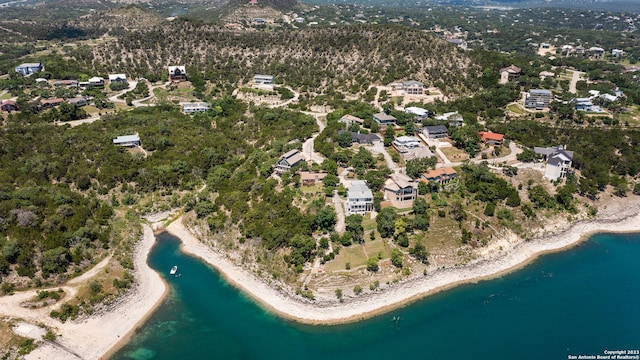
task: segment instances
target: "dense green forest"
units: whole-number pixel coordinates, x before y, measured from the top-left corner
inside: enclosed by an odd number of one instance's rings
[[[52,125],[36,115],[26,114],[11,115],[0,139],[0,208],[0,247],[2,251],[0,272],[6,275],[14,263],[18,274],[30,277],[64,273],[91,255],[91,248],[109,247],[109,220],[113,213],[112,206],[132,205],[147,194],[156,191],[185,194],[206,183],[208,187],[200,202],[192,195],[177,198],[178,204],[197,209],[202,216],[226,208],[235,224],[244,227],[254,236],[264,236],[257,219],[247,220],[257,215],[285,219],[295,227],[282,238],[289,239],[293,233],[304,233],[311,230],[301,231],[300,213],[287,198],[267,189],[273,190],[274,182],[265,180],[271,171],[271,166],[281,154],[296,145],[292,140],[308,138],[318,127],[312,117],[284,110],[248,109],[244,104],[228,98],[218,101],[211,114],[189,117],[170,106],[147,108],[105,117],[100,121],[74,128]],[[140,152],[131,152],[111,144],[115,136],[139,133],[147,156]],[[210,191],[220,194],[214,204],[207,204],[205,193]],[[247,211],[262,204],[270,211]],[[282,245],[279,237],[273,246]],[[275,204],[286,204],[284,209]]]

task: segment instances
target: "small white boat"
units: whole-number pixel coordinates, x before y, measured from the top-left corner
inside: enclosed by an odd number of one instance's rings
[[[173,266],[170,271],[170,275],[175,275],[177,272],[178,268],[177,266]]]

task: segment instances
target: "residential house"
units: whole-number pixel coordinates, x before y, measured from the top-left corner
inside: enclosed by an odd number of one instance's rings
[[[256,85],[273,85],[274,83],[274,76],[270,75],[266,75],[256,74],[253,78],[253,83]]]
[[[364,121],[364,120],[352,115],[347,114],[342,117],[338,120],[338,122],[346,124],[348,128],[354,124],[357,124],[361,126],[363,125]]]
[[[611,55],[614,57],[620,57],[624,55],[624,50],[618,49],[612,49],[611,51]]]
[[[430,139],[435,139],[446,138],[448,135],[448,130],[446,126],[442,125],[436,125],[434,126],[427,126],[423,128],[422,132]]]
[[[254,25],[264,25],[266,23],[265,19],[261,18],[255,18],[252,20]]]
[[[395,125],[396,119],[396,118],[383,112],[382,112],[373,115],[373,120],[377,122],[380,125]]]
[[[494,133],[490,131],[488,132],[480,131],[479,134],[480,135],[483,142],[488,145],[495,146],[500,146],[503,144],[504,136],[503,134],[495,133]]]
[[[185,66],[168,66],[168,76],[170,81],[186,81],[187,79],[187,74]]]
[[[513,80],[519,78],[521,74],[521,68],[517,67],[513,64],[509,66],[501,69],[500,71],[500,75],[501,77],[499,81],[500,84],[505,84],[511,80]]]
[[[405,153],[409,150],[420,146],[421,142],[418,138],[409,136],[400,136],[394,140],[392,144],[395,149],[400,153]]]
[[[429,170],[421,175],[420,181],[427,182],[432,182],[441,185],[446,185],[457,176],[457,172],[451,167],[445,167],[439,168]]]
[[[110,74],[109,73],[108,78],[111,83],[126,83],[127,81],[127,79],[126,74]]]
[[[448,121],[449,126],[453,126],[460,127],[464,125],[464,121],[462,116],[456,111],[454,112],[450,112],[435,116],[436,121],[437,120],[444,121]]]
[[[380,137],[376,134],[372,133],[366,133],[368,134],[357,132],[350,132],[352,137],[352,143],[354,143],[372,145],[377,142],[381,141]],[[345,132],[345,130],[339,130],[337,134],[341,134]]]
[[[561,146],[556,146],[547,148],[537,147],[533,148],[535,153],[541,155],[544,161],[546,161],[545,172],[544,177],[552,181],[556,181],[560,178],[566,177],[570,171],[573,157],[573,151],[565,150],[565,147]]]
[[[553,72],[547,71],[543,71],[539,73],[539,77],[543,80],[548,77],[555,77],[555,73]]]
[[[604,57],[604,53],[605,53],[604,49],[600,47],[591,47],[587,50],[589,54],[589,56],[593,59],[601,59]]]
[[[386,181],[384,186],[385,198],[388,200],[392,200],[400,202],[412,201],[416,199],[417,195],[417,182],[405,174],[397,174],[393,173]]]
[[[327,175],[327,173],[314,173],[306,171],[301,171],[300,174],[301,182],[303,186],[312,186],[322,181]]]
[[[283,154],[278,161],[275,166],[275,172],[279,174],[290,171],[294,167],[298,165],[305,160],[304,156],[299,150],[295,149]]]
[[[7,100],[5,101],[0,101],[0,111],[7,112],[17,111],[19,109],[18,108],[15,101],[11,100]]]
[[[139,146],[141,145],[141,141],[139,136],[136,132],[136,134],[130,135],[118,136],[117,138],[113,139],[113,144],[117,146],[128,147],[132,147]]]
[[[353,180],[348,190],[347,194],[346,215],[358,214],[362,215],[373,210],[374,209],[372,192],[367,186],[365,181],[359,180]]]
[[[209,108],[209,104],[205,102],[183,102],[179,104],[182,108],[182,112],[185,114],[189,114],[199,112],[206,112]]]
[[[553,100],[553,96],[550,90],[542,89],[531,89],[526,96],[525,101],[525,108],[534,108],[537,110],[542,110],[549,107],[550,102]]]
[[[406,95],[422,95],[424,91],[424,84],[418,81],[412,80],[410,81],[406,81],[402,83],[402,89]]]
[[[72,105],[79,107],[86,106],[88,103],[87,99],[84,97],[74,97],[76,98],[67,99],[67,101],[66,102]]]
[[[415,120],[420,121],[424,120],[428,117],[429,111],[425,109],[417,107],[409,107],[405,108],[405,113],[411,114],[415,116]]]
[[[449,38],[451,39],[447,39],[446,41],[456,46],[465,50],[467,49],[468,45],[467,41],[463,39],[457,38]]]
[[[40,106],[45,109],[50,108],[52,108],[58,106],[63,102],[64,102],[64,99],[60,98],[54,98],[50,99],[41,99],[40,102]]]
[[[575,105],[575,109],[578,111],[593,112],[602,112],[602,108],[598,106],[593,104],[590,98],[574,98],[573,101]]]
[[[96,87],[99,87],[104,86],[105,82],[105,79],[101,77],[93,77],[88,80],[89,85]]]
[[[15,67],[15,72],[19,73],[26,76],[35,73],[42,71],[43,67],[44,66],[40,63],[24,63]]]
[[[366,134],[357,132],[352,132],[352,142],[358,143],[359,144],[363,144],[372,145],[377,142],[381,141],[380,137],[376,134],[374,133],[370,133]]]
[[[58,80],[53,83],[54,86],[57,87],[63,86],[70,87],[78,87],[79,84],[77,80]]]

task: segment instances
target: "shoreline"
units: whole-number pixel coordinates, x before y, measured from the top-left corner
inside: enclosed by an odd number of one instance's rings
[[[478,260],[467,265],[436,270],[423,277],[413,278],[384,290],[346,299],[342,303],[335,301],[306,301],[300,300],[274,288],[264,280],[236,265],[216,251],[198,240],[184,225],[180,216],[164,230],[182,240],[181,249],[186,253],[201,259],[216,269],[226,281],[246,294],[262,307],[283,318],[305,324],[316,325],[332,325],[343,324],[362,320],[391,311],[429,296],[458,286],[497,278],[521,269],[546,254],[562,251],[578,245],[596,234],[603,233],[633,233],[640,232],[640,207],[634,206],[621,211],[614,211],[613,218],[604,217],[591,220],[580,220],[554,233],[542,235],[528,241],[522,239],[505,251]]]
[[[93,316],[89,316],[77,321],[69,321],[62,323],[49,317],[41,318],[34,316],[23,319],[35,323],[42,322],[54,330],[57,335],[56,343],[62,346],[55,346],[50,343],[44,343],[33,351],[25,356],[24,359],[42,359],[51,360],[76,358],[91,359],[107,359],[128,343],[137,330],[154,312],[167,296],[169,288],[162,277],[147,265],[147,259],[150,251],[156,241],[155,235],[150,226],[143,224],[143,236],[136,245],[134,252],[134,275],[136,280],[135,287],[129,291],[115,307],[106,312]]]

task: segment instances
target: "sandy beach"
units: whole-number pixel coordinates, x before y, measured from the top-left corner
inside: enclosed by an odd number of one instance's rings
[[[26,291],[17,293],[12,296],[5,296],[0,298],[0,314],[22,319],[25,323],[34,324],[43,323],[52,329],[58,336],[56,340],[58,345],[47,343],[43,344],[23,358],[52,360],[61,359],[95,359],[106,358],[126,342],[136,329],[153,311],[161,302],[167,291],[167,287],[158,273],[147,265],[147,257],[156,239],[153,232],[149,226],[144,225],[144,234],[142,239],[138,242],[134,257],[136,285],[111,311],[88,317],[81,320],[62,323],[48,316],[50,308],[36,309],[28,309],[20,307],[18,303],[35,295],[35,290]],[[30,330],[37,334],[36,328],[31,330],[27,324],[19,327],[23,331],[28,332],[21,335],[29,336]],[[101,270],[99,264],[89,271],[95,273]]]
[[[333,324],[351,322],[385,312],[437,292],[465,283],[470,283],[497,277],[525,266],[542,254],[561,250],[575,245],[597,232],[640,232],[640,209],[636,204],[632,206],[621,206],[617,209],[611,209],[599,219],[578,221],[569,227],[554,234],[541,236],[528,241],[518,240],[510,247],[464,266],[436,270],[426,276],[413,279],[381,291],[347,299],[342,304],[335,301],[318,301],[311,303],[292,297],[273,288],[264,280],[234,264],[215,250],[199,241],[182,223],[182,218],[177,219],[165,230],[181,239],[183,251],[204,260],[218,270],[229,282],[249,295],[262,306],[283,317],[305,323],[316,324]]]

